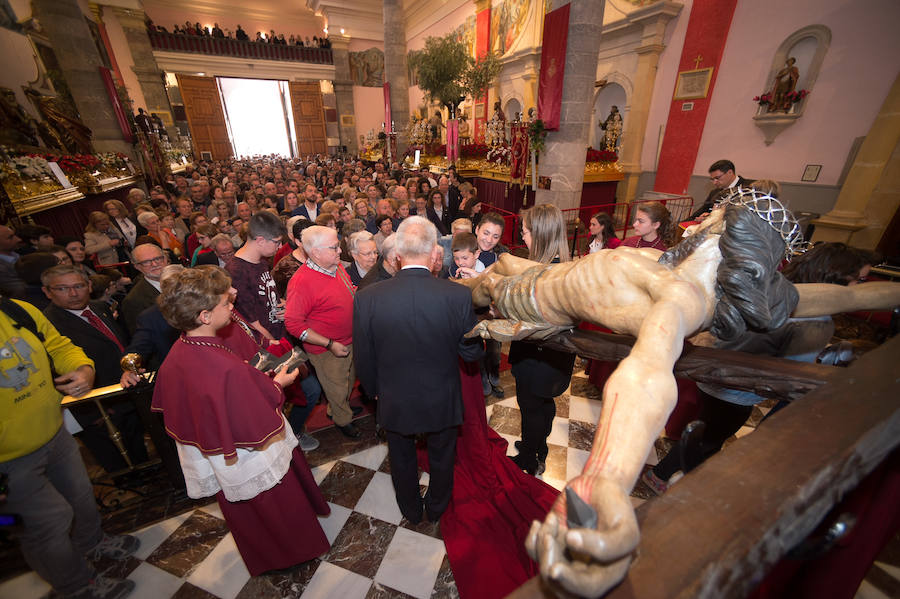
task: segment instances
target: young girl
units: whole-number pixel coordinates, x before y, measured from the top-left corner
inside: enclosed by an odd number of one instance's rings
[[[674,242],[674,229],[668,209],[659,202],[648,202],[640,204],[636,209],[635,219],[632,225],[637,234],[622,241],[621,245],[638,248],[651,248],[666,251]]]
[[[589,223],[589,231],[591,235],[591,241],[589,245],[589,253],[594,253],[602,249],[614,249],[623,243],[615,234],[613,222],[609,214],[604,212],[600,212],[592,216]]]

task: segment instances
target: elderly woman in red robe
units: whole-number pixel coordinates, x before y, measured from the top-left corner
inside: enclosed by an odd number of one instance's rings
[[[151,409],[162,412],[168,434],[175,440],[189,496],[193,498],[215,496],[250,574],[255,576],[269,570],[282,569],[315,558],[328,550],[329,544],[316,516],[331,512],[317,485],[296,440],[282,413],[283,387],[292,383],[298,371],[276,370],[272,378],[247,364],[243,350],[216,333],[232,323],[232,308],[235,295],[229,275],[219,267],[209,266],[184,271],[163,281],[159,303],[165,319],[182,332],[159,370]]]

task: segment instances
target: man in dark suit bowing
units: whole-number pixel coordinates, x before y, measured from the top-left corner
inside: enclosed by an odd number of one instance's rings
[[[150,243],[138,245],[132,252],[133,264],[142,275],[123,300],[120,307],[122,320],[128,330],[128,334],[133,335],[136,329],[138,316],[141,312],[155,303],[160,291],[159,279],[162,271],[168,263],[168,258],[159,246]]]
[[[419,493],[415,443],[416,435],[424,434],[427,441],[431,482],[424,498],[424,508],[430,521],[438,521],[451,499],[457,427],[462,423],[463,413],[458,357],[470,362],[479,359],[483,351],[480,341],[464,339],[464,334],[473,328],[476,322],[469,293],[461,293],[458,285],[431,276],[430,267],[438,258],[437,232],[433,224],[423,217],[410,217],[402,222],[394,236],[401,269],[393,278],[365,288],[354,297],[353,324],[357,374],[361,384],[378,397],[378,421],[387,432],[392,479],[401,513],[414,525],[422,520],[423,500]]]
[[[46,270],[41,277],[44,292],[52,303],[43,312],[60,333],[82,348],[87,356],[94,361],[95,376],[94,387],[101,387],[118,383],[121,375],[120,361],[128,340],[111,314],[107,305],[101,301],[90,301],[90,281],[82,271],[71,265],[59,265]],[[84,430],[80,437],[105,471],[112,472],[125,468],[126,463],[109,437],[104,421],[94,404],[88,402],[71,408],[72,414]],[[107,408],[111,419],[122,435],[122,440],[133,463],[147,461],[147,454],[143,439],[143,428],[133,404],[126,400]]]
[[[701,215],[705,215],[710,212],[717,202],[724,197],[733,189],[742,187],[746,187],[753,183],[753,180],[746,179],[736,174],[734,163],[729,160],[718,160],[709,167],[709,173],[710,179],[714,186],[701,206],[691,214],[690,220],[698,219]]]

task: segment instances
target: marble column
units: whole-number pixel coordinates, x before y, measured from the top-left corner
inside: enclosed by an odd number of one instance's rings
[[[833,209],[822,217],[813,221],[816,226],[813,241],[841,241],[860,248],[872,249],[876,247],[900,204],[900,129],[900,76],[897,76],[853,163]]]
[[[401,156],[406,150],[408,143],[406,132],[410,114],[409,105],[409,89],[407,65],[407,51],[405,25],[402,0],[384,0],[383,5],[384,39],[384,80],[390,83],[390,96],[392,116],[394,123],[394,130],[398,132],[397,145],[398,152]],[[385,127],[389,128],[390,124],[386,122]]]
[[[92,145],[97,152],[120,152],[131,154],[131,145],[124,141],[121,130],[98,69],[104,65],[80,6],[77,0],[32,0],[34,17],[38,20],[53,47],[61,69],[82,122],[92,130]]]
[[[145,109],[147,113],[166,111],[172,117],[172,110],[164,83],[164,74],[159,68],[155,59],[145,23],[146,14],[141,10],[113,7],[113,11],[122,26],[134,65],[131,67],[136,76],[147,105]],[[177,129],[173,126],[167,128],[170,139],[177,139]]]
[[[592,95],[596,74],[604,7],[605,3],[592,0],[571,0],[559,131],[548,132],[544,153],[540,156],[539,175],[551,178],[550,190],[536,190],[536,204],[553,203],[561,209],[576,208],[580,205],[592,106]]]
[[[338,34],[328,36],[331,43],[335,71],[333,85],[338,116],[339,134],[341,144],[346,146],[349,153],[358,154],[359,146],[356,134],[355,118],[351,118],[351,124],[344,125],[343,116],[355,117],[355,112],[353,98],[353,83],[350,69],[349,54],[350,37]]]

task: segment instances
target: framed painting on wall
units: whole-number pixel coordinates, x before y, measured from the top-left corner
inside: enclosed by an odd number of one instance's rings
[[[707,95],[713,71],[713,67],[679,72],[674,96],[673,100],[685,100],[705,98]]]
[[[350,127],[355,125],[355,119],[354,115],[340,115],[340,125],[346,127]]]

